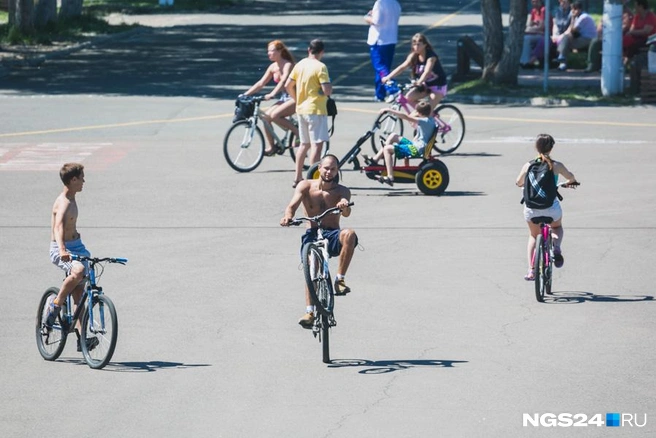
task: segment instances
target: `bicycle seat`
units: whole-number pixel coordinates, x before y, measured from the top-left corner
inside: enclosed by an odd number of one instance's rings
[[[542,223],[546,224],[550,224],[553,222],[553,218],[552,217],[544,216],[537,216],[539,217],[534,217],[530,220],[534,223],[538,225]]]

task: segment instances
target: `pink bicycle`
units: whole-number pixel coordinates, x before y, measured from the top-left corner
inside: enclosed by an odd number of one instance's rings
[[[447,154],[454,152],[461,144],[463,140],[465,132],[465,122],[461,111],[452,104],[440,104],[435,108],[434,112],[436,123],[438,127],[437,137],[433,147],[438,153]],[[375,126],[380,126],[380,128],[371,138],[371,145],[374,152],[377,152],[379,147],[384,144],[387,138],[390,134],[395,133],[402,136],[404,131],[403,120],[389,113],[385,113],[378,116],[375,122]],[[391,108],[398,110],[403,109],[409,114],[412,110],[405,95],[415,84],[407,84],[400,87],[399,91],[389,96],[387,100],[392,102]]]

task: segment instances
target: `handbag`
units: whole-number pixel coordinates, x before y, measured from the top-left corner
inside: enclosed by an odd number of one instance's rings
[[[329,117],[332,117],[332,121],[331,126],[329,130],[329,135],[332,136],[334,132],[335,117],[338,113],[338,112],[335,100],[328,96],[327,103],[326,102],[327,109],[327,113]]]
[[[338,112],[335,100],[330,97],[328,97],[327,102],[327,112],[328,116],[335,116],[339,113]]]

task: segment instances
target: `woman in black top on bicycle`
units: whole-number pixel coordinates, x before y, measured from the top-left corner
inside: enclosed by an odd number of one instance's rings
[[[391,72],[388,76],[382,78],[383,83],[387,82],[409,67],[411,68],[411,74],[415,87],[410,90],[406,96],[411,105],[414,107],[418,101],[428,97],[430,98],[431,107],[434,109],[447,94],[447,80],[446,75],[437,55],[425,35],[417,32],[412,38],[411,45],[411,51],[405,61]]]

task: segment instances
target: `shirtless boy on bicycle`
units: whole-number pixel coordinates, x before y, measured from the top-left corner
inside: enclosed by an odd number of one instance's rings
[[[75,303],[79,302],[83,292],[85,274],[87,269],[86,265],[78,261],[71,261],[71,254],[83,256],[91,256],[82,242],[80,234],[77,230],[76,223],[78,216],[78,209],[75,197],[77,193],[82,191],[84,182],[84,165],[77,163],[65,163],[60,170],[60,177],[64,185],[63,191],[56,199],[52,208],[50,256],[52,263],[65,271],[67,275],[57,296],[49,305],[46,321],[46,327],[52,327],[60,310],[68,295],[72,292]]]
[[[351,291],[345,283],[345,276],[358,242],[356,233],[350,229],[340,229],[339,221],[342,215],[346,217],[350,216],[352,209],[348,206],[351,196],[350,190],[336,181],[339,174],[338,159],[333,155],[328,154],[321,160],[319,169],[320,179],[300,181],[296,187],[294,194],[285,211],[285,215],[280,221],[280,226],[289,226],[298,207],[302,203],[307,216],[319,215],[329,208],[337,207],[341,209],[341,215],[330,215],[325,218],[322,224],[324,230],[323,234],[329,241],[329,253],[331,257],[339,257],[339,263],[334,287],[335,295],[345,295]],[[303,328],[311,328],[314,321],[314,308],[306,285],[306,314],[298,321]],[[306,243],[317,239],[316,224],[311,223],[310,227],[302,237],[301,249]]]

